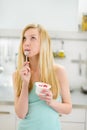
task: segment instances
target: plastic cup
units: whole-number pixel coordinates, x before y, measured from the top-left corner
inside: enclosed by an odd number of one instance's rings
[[[43,82],[35,82],[36,88],[36,94],[39,95],[42,91],[43,90],[49,90],[51,87],[52,86],[48,84]]]

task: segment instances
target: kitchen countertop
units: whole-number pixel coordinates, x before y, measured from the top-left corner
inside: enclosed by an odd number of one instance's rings
[[[73,107],[76,108],[86,108],[87,110],[87,94],[83,94],[80,89],[74,89],[71,94],[71,98]],[[0,105],[14,105],[14,96],[13,87],[0,87]]]

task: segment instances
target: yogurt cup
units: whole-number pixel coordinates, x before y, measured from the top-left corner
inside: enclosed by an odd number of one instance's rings
[[[36,87],[36,91],[35,91],[38,96],[44,88],[45,89],[47,90],[51,88],[51,85],[48,84],[43,82],[35,82]]]

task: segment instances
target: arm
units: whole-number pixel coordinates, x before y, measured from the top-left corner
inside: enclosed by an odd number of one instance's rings
[[[15,102],[14,100],[15,104],[14,103],[15,107],[15,111],[18,117],[20,118],[24,118],[26,115],[28,111],[28,91],[29,77],[30,75],[28,71],[29,68],[28,67],[24,68],[26,67],[22,68],[22,71],[21,69],[20,73],[22,80],[22,87],[21,92],[19,98],[17,95],[16,90],[17,86],[15,86],[15,79],[16,73],[17,72],[13,73],[13,82],[14,90],[14,94],[15,100],[14,98]],[[27,73],[26,75],[25,70],[26,71]],[[26,70],[27,69],[27,71]]]
[[[42,92],[46,94],[47,95],[43,97],[42,93],[41,95],[40,93],[39,95],[41,99],[46,101],[46,103],[56,111],[63,114],[67,114],[71,112],[72,106],[70,95],[69,87],[69,83],[67,77],[66,71],[65,70],[62,66],[58,66],[58,68],[56,65],[56,74],[58,78],[60,86],[61,94],[62,98],[62,102],[58,102],[57,100],[53,99],[52,93],[49,89],[49,91],[44,91]]]
[[[51,100],[51,102],[49,104],[50,108],[51,107],[58,112],[63,114],[67,114],[71,112],[72,108],[71,97],[70,97],[69,82],[68,81],[66,72],[64,68],[60,66],[61,67],[58,67],[57,75],[59,80],[61,92],[62,100],[62,102],[59,102],[55,100]]]

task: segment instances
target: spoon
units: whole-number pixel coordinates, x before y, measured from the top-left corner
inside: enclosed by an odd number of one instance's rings
[[[27,59],[29,55],[29,51],[25,50],[27,51],[24,51],[24,53],[26,57],[26,63],[28,60]]]

